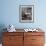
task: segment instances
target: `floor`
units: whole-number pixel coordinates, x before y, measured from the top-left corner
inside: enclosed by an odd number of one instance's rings
[[[2,46],[2,44],[0,44],[0,46]]]

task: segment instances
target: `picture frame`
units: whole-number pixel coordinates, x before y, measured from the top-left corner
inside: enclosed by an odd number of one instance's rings
[[[23,22],[26,23],[30,23],[34,22],[34,5],[20,5],[19,8],[19,21],[23,23]]]

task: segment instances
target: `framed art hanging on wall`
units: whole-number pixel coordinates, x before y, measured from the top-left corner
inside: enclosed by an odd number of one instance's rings
[[[19,21],[22,22],[28,23],[29,22],[34,22],[34,5],[20,5],[19,8]]]

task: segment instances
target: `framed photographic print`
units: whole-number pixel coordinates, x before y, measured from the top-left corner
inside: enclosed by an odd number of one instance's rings
[[[19,21],[22,22],[28,23],[29,22],[34,22],[34,5],[20,5],[19,10]]]

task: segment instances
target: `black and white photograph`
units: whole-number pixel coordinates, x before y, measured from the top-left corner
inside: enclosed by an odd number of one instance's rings
[[[34,5],[20,5],[19,9],[20,7],[19,12],[20,18],[20,22],[33,22],[34,20]]]

